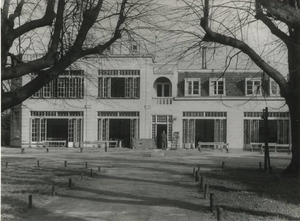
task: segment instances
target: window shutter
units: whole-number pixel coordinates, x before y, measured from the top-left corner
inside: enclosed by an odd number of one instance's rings
[[[184,90],[184,96],[188,96],[189,95],[188,92],[188,81],[189,83],[188,79],[185,79],[185,83],[184,87],[185,85]]]

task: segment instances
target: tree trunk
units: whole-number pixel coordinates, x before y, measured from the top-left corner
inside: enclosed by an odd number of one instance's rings
[[[296,95],[291,98],[287,100],[287,105],[289,106],[290,114],[291,128],[291,132],[292,144],[291,142],[292,147],[291,152],[292,150],[292,157],[291,161],[289,165],[283,172],[284,175],[291,176],[299,176],[300,174],[300,97]]]

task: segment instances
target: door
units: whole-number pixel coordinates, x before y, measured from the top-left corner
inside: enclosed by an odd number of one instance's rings
[[[162,148],[162,142],[161,135],[163,132],[164,130],[166,134],[168,134],[167,129],[167,124],[157,124],[157,129],[156,142],[157,148],[160,149]]]

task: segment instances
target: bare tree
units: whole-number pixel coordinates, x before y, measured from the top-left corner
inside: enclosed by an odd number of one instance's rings
[[[239,50],[245,54],[259,67],[277,83],[280,87],[281,95],[285,100],[290,112],[292,143],[292,158],[289,165],[284,172],[286,174],[300,175],[300,82],[300,0],[266,0],[244,1],[218,1],[211,5],[209,4],[209,0],[205,0],[201,11],[197,11],[200,21],[200,25],[204,31],[204,35],[201,42],[213,42],[222,45],[230,46]],[[272,65],[265,61],[261,54],[256,51],[253,45],[248,44],[242,37],[242,35],[237,35],[233,29],[242,30],[241,26],[245,27],[250,25],[254,22],[258,22],[263,25],[272,33],[275,38],[276,43],[271,46],[275,48],[280,46],[280,50],[287,51],[287,56],[288,78],[285,78],[284,73],[280,72]],[[216,12],[217,8],[222,8],[230,13],[227,18],[231,21],[230,14],[236,12],[240,26],[233,26],[230,22],[226,23],[226,18],[223,14],[223,20],[219,21],[219,26],[224,30],[218,29],[212,24],[216,22],[214,15],[219,16]],[[273,39],[266,39],[270,42]]]
[[[58,0],[38,1],[34,3],[33,1],[17,0],[15,1],[5,0],[3,6],[1,13],[1,61],[2,91],[2,111],[6,110],[16,105],[21,103],[45,85],[61,74],[67,68],[80,58],[95,54],[101,54],[116,41],[128,33],[132,34],[143,22],[148,21],[147,17],[153,5],[150,0],[114,0],[116,1],[104,0]],[[34,73],[35,77],[29,82],[23,86],[7,87],[11,82],[21,77]],[[30,52],[38,55],[28,61],[25,60],[23,55]]]

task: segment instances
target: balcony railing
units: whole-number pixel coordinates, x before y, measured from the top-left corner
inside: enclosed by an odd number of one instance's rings
[[[172,97],[156,97],[152,99],[157,102],[154,102],[159,105],[172,105],[173,99]]]

